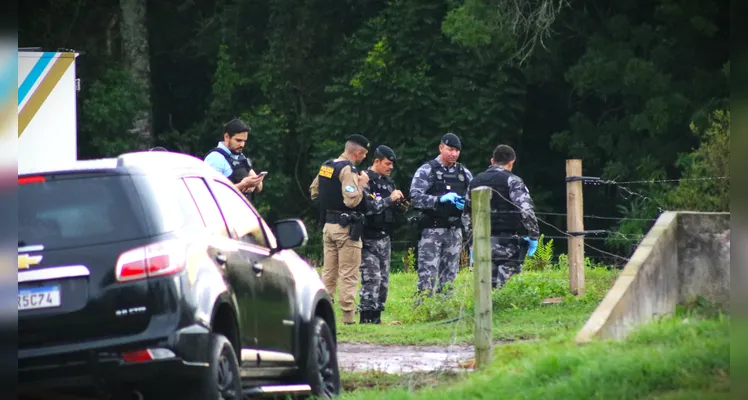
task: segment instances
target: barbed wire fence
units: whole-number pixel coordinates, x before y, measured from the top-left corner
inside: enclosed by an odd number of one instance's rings
[[[621,181],[596,177],[583,177],[584,186],[612,186],[618,188],[620,196],[625,200],[636,198],[653,203],[656,207],[658,212],[655,217],[649,218],[618,216],[607,216],[591,214],[582,214],[583,220],[616,221],[633,221],[649,223],[654,223],[659,215],[667,210],[666,206],[652,197],[630,187],[636,185],[676,184],[686,181],[704,181],[729,179],[728,175],[716,177],[684,178],[678,179],[656,179]],[[646,234],[629,234],[607,229],[585,231],[584,240],[596,242],[608,242],[612,240],[631,243],[634,249],[641,241]],[[568,239],[572,236],[567,231],[547,221],[543,216],[552,217],[568,217],[568,213],[564,212],[544,211],[534,211],[536,219],[546,227],[551,228],[552,234],[543,233],[544,240],[552,239],[557,240]],[[598,262],[611,262],[615,265],[627,262],[629,258],[600,248],[591,244],[585,244],[585,247],[595,252],[594,259]],[[417,246],[417,240],[400,240],[392,242],[393,254],[399,254]],[[466,237],[465,242],[470,243],[472,237]],[[522,210],[518,210],[514,213],[522,214]],[[554,254],[553,258],[557,260],[559,256]]]
[[[597,187],[613,187],[618,190],[618,194],[625,200],[637,199],[652,203],[657,210],[657,214],[651,217],[613,216],[581,213],[582,219],[603,222],[635,221],[653,225],[659,216],[669,208],[652,196],[636,187],[643,185],[664,185],[677,184],[684,181],[696,181],[729,179],[729,177],[714,177],[671,179],[657,179],[622,181],[592,177],[581,177],[584,186]],[[603,248],[611,240],[630,243],[634,249],[646,237],[646,232],[641,234],[625,233],[610,229],[594,229],[581,232],[585,249],[592,251],[597,265],[612,267],[624,266],[630,259],[630,254],[618,254]],[[461,298],[459,309],[454,317],[430,322],[426,325],[442,325],[450,331],[450,343],[446,349],[448,355],[441,368],[433,372],[437,374],[449,373],[460,353],[460,347],[457,343],[468,318],[473,317],[473,311],[467,302],[473,298],[472,293],[467,293],[473,285],[463,285],[454,289],[464,292],[457,295]],[[393,271],[405,269],[415,273],[417,264],[418,238],[409,240],[392,240],[391,245],[392,256],[391,263]],[[562,240],[577,237],[576,232],[570,232],[548,221],[553,217],[569,218],[569,212],[562,212],[551,210],[538,210],[533,213],[541,227],[544,240]],[[554,253],[549,260],[558,266],[564,257],[568,260],[568,255]],[[409,386],[416,383],[414,376],[407,374],[403,379]],[[499,196],[509,203],[515,204],[492,188],[492,195]],[[463,243],[472,243],[473,236],[469,235],[463,239]],[[467,255],[463,254],[461,265],[465,263]],[[513,212],[521,214],[523,211],[515,205],[519,209]],[[405,265],[411,262],[410,269]]]

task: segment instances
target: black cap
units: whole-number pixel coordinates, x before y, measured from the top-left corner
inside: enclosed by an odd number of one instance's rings
[[[225,125],[224,132],[229,134],[229,137],[239,133],[247,132],[251,132],[251,128],[247,125],[241,120],[237,118],[232,120]]]
[[[349,136],[348,136],[346,140],[357,144],[369,150],[370,146],[370,144],[369,140],[365,137],[359,134],[353,134]]]
[[[447,133],[442,137],[441,142],[441,143],[454,148],[461,150],[461,142],[460,140],[455,134],[451,133]]]
[[[383,157],[388,159],[389,160],[394,162],[396,160],[396,156],[394,151],[389,147],[384,145],[381,145],[376,148],[375,153],[375,158],[378,158]]]

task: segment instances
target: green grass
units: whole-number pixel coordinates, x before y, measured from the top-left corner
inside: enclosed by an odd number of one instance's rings
[[[442,372],[391,374],[379,371],[355,372],[351,372],[341,371],[341,382],[343,392],[349,392],[365,390],[382,391],[393,389],[417,390],[457,382],[463,380],[467,376],[467,372]]]
[[[568,272],[559,268],[533,272],[525,272],[512,278],[505,288],[493,294],[494,315],[493,336],[496,340],[518,341],[494,347],[493,362],[484,370],[471,373],[416,373],[393,375],[378,372],[342,373],[343,399],[355,400],[378,399],[437,399],[452,400],[467,398],[490,399],[498,398],[527,399],[589,398],[666,400],[727,399],[730,394],[730,319],[721,310],[701,301],[678,307],[676,315],[641,327],[622,342],[600,341],[579,347],[572,341],[575,335],[615,281],[619,272],[588,266],[585,271],[585,296],[577,297],[568,294]],[[366,325],[340,326],[338,336],[340,342],[367,342],[385,344],[426,344],[471,343],[473,339],[473,303],[472,276],[469,270],[460,272],[452,297],[427,299],[418,307],[414,307],[416,274],[395,273],[391,276],[390,296],[381,326]],[[564,298],[560,304],[543,305],[542,300],[553,297]],[[457,322],[444,323],[461,316]]]
[[[575,332],[580,328],[614,282],[619,271],[589,267],[585,269],[586,291],[584,296],[576,297],[568,293],[568,271],[560,269],[552,269],[539,272],[524,272],[513,277],[503,289],[494,291],[493,300],[494,307],[493,338],[501,341],[544,339]],[[416,273],[395,273],[390,276],[389,297],[382,317],[383,325],[342,325],[340,309],[335,310],[338,321],[338,340],[342,342],[365,342],[385,344],[428,344],[471,343],[473,339],[473,303],[472,272],[465,268],[458,276],[452,296],[445,298],[438,295],[425,301],[418,307],[414,307],[415,293],[417,277]],[[560,297],[564,299],[560,304],[543,305],[542,300],[552,297]],[[358,305],[358,293],[356,299]]]
[[[418,381],[414,377],[387,376],[378,381],[377,374],[343,374],[344,387],[368,388],[342,394],[342,399],[445,399],[576,399],[598,398],[611,399],[728,399],[730,389],[730,319],[724,315],[708,316],[691,315],[672,317],[643,326],[623,342],[601,341],[582,346],[576,346],[568,335],[533,343],[526,342],[494,347],[493,363],[484,370],[444,382],[427,376],[420,380],[420,391],[405,383]]]

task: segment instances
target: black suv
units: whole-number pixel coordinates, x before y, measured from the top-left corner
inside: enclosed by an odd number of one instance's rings
[[[240,399],[244,396],[285,393],[331,397],[339,393],[340,383],[336,352],[336,328],[332,302],[317,273],[291,249],[305,244],[308,234],[301,220],[282,220],[270,229],[245,197],[229,181],[198,158],[169,152],[134,152],[111,159],[80,161],[53,171],[19,174],[18,311],[18,374],[20,390],[88,386],[99,392],[158,399]]]

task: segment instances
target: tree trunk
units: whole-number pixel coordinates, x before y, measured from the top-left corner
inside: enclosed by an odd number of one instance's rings
[[[135,116],[133,123],[133,128],[129,131],[142,139],[141,145],[145,148],[153,144],[151,116],[151,103],[150,94],[151,88],[148,32],[146,26],[146,0],[119,0],[122,16],[120,25],[124,63],[144,92],[147,103],[146,107]]]

